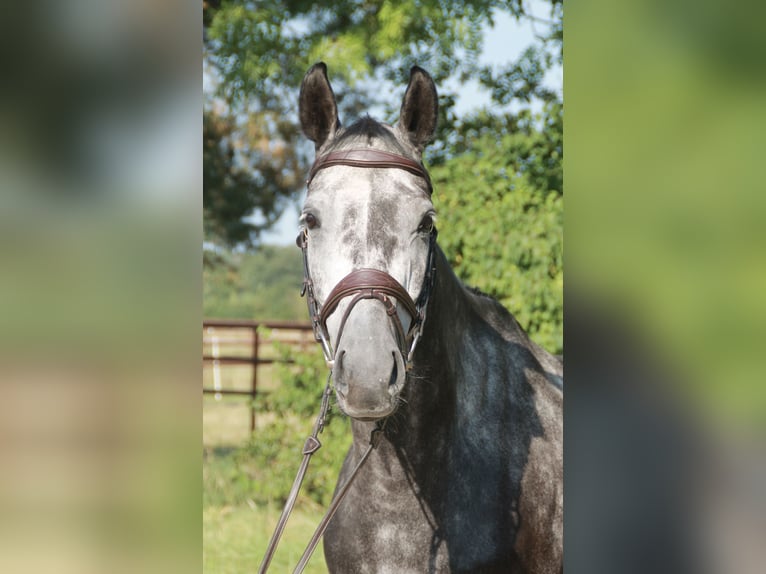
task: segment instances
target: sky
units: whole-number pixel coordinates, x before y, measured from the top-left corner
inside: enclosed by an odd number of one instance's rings
[[[495,20],[495,27],[485,27],[484,47],[480,60],[480,64],[504,64],[517,58],[525,48],[533,42],[534,36],[533,25],[528,22],[519,23],[509,15],[501,12]],[[294,202],[287,206],[282,216],[271,229],[262,234],[261,239],[264,244],[289,245],[294,243],[297,232],[300,208],[305,196],[305,192]],[[456,111],[461,114],[489,103],[489,95],[481,91],[476,80],[461,85],[459,90],[454,90],[459,94],[456,104]],[[561,93],[563,86],[563,70],[557,66],[546,75],[546,84]],[[533,15],[547,20],[549,3],[534,0],[528,9]],[[447,88],[456,88],[456,80],[451,85],[447,84]]]

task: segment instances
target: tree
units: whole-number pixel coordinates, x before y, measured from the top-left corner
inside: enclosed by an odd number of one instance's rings
[[[563,326],[563,201],[561,169],[562,148],[559,104],[550,104],[537,119],[528,112],[504,120],[513,124],[514,130],[491,130],[478,132],[469,149],[430,171],[435,191],[433,200],[438,213],[439,242],[458,276],[465,282],[495,297],[509,309],[534,340],[552,352],[563,352],[562,330]]]
[[[238,253],[231,257],[231,265],[220,265],[208,266],[203,269],[203,311],[205,317],[258,319],[263,320],[303,320],[306,316],[306,302],[300,295],[300,289],[303,281],[301,257],[300,252],[295,246],[283,246],[279,247],[264,245],[254,253]]]
[[[301,184],[314,150],[298,131],[296,96],[305,70],[319,59],[328,63],[341,119],[348,121],[373,108],[375,117],[391,123],[397,118],[402,89],[410,67],[416,63],[429,70],[440,89],[439,130],[425,157],[437,188],[434,200],[442,210],[440,243],[462,279],[499,298],[538,341],[554,351],[561,351],[562,224],[562,158],[563,108],[560,95],[544,86],[545,71],[562,60],[562,0],[549,0],[549,20],[530,15],[523,0],[402,0],[340,0],[326,6],[304,0],[204,2],[205,57],[216,79],[216,92],[207,99],[206,114],[211,120],[211,150],[205,161],[218,162],[204,171],[217,186],[205,192],[206,239],[213,244],[235,246],[251,243],[279,214],[286,200],[303,190]],[[500,12],[534,22],[539,35],[516,61],[497,67],[479,65],[483,25],[493,23]],[[460,118],[455,110],[456,87],[473,78],[491,95],[492,105]],[[543,112],[532,114],[532,107],[544,105]],[[256,212],[257,224],[245,215]]]
[[[489,90],[501,109],[515,98],[553,100],[557,97],[542,86],[543,73],[561,56],[561,0],[550,0],[551,20],[536,46],[530,47],[519,60],[499,70],[478,66],[483,24],[491,24],[500,10],[519,18],[530,18],[521,0],[502,1],[380,0],[341,0],[325,5],[304,1],[204,1],[203,6],[205,33],[205,58],[217,87],[207,101],[206,116],[219,103],[215,117],[227,126],[215,134],[232,177],[214,180],[221,186],[206,194],[205,215],[212,223],[206,227],[206,240],[212,244],[233,246],[249,244],[278,217],[286,200],[299,192],[312,150],[299,133],[296,111],[297,92],[305,69],[320,59],[330,66],[341,118],[354,118],[371,108],[382,110],[383,119],[394,120],[398,111],[400,86],[412,63],[427,68],[440,88],[440,128],[426,158],[433,165],[447,160],[465,141],[454,107],[456,96],[445,87],[448,78],[456,78],[462,83],[473,77]],[[258,223],[244,217],[255,212]],[[282,157],[286,150],[293,150],[291,157]],[[274,155],[267,146],[282,151]]]
[[[269,140],[269,129],[261,123],[269,116],[261,114],[238,126],[230,116],[222,115],[206,108],[203,113],[203,202],[204,236],[209,244],[232,246],[251,243],[262,231],[272,225],[290,193],[297,185],[296,179],[299,169],[299,162],[296,152],[282,142]],[[288,129],[283,121],[274,120],[275,129]],[[254,212],[260,216],[260,221],[248,219]]]

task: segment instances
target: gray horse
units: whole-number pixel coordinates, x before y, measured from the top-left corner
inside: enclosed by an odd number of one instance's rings
[[[334,95],[323,62],[308,70],[299,93],[302,130],[316,145],[317,156],[301,218],[307,268],[321,326],[339,408],[350,417],[354,440],[342,468],[339,484],[344,483],[368,445],[372,429],[386,420],[381,441],[359,473],[323,538],[327,565],[333,573],[514,572],[554,573],[562,571],[563,454],[562,449],[563,362],[529,340],[513,316],[494,299],[464,286],[456,277],[435,241],[435,211],[430,198],[431,184],[420,160],[424,148],[435,132],[438,108],[436,88],[429,74],[417,67],[412,68],[397,125],[389,126],[365,117],[347,128],[341,127]]]

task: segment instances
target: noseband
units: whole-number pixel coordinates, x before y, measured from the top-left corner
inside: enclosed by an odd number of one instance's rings
[[[429,237],[429,247],[424,280],[417,301],[413,301],[406,289],[388,273],[379,270],[367,268],[357,269],[345,276],[331,291],[323,305],[316,300],[308,263],[308,232],[304,229],[299,235],[296,242],[303,254],[304,281],[301,295],[306,297],[315,337],[321,344],[328,367],[334,368],[335,353],[330,342],[327,321],[329,317],[337,308],[343,298],[354,296],[342,315],[337,339],[340,341],[347,319],[357,303],[366,299],[376,299],[382,302],[395,327],[399,349],[406,369],[410,368],[415,350],[425,321],[427,304],[433,284],[435,243],[437,234],[435,227]],[[400,155],[378,150],[356,150],[352,149],[332,152],[318,158],[310,170],[307,186],[319,170],[338,165],[365,168],[388,168],[401,169],[422,177],[427,182],[429,197],[432,191],[430,177],[422,164]],[[401,305],[411,317],[409,329],[405,331],[398,314],[395,302]]]

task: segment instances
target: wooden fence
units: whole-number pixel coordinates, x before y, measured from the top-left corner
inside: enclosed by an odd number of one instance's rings
[[[224,395],[248,396],[253,400],[258,393],[258,376],[259,366],[285,361],[277,356],[264,356],[262,336],[259,332],[259,326],[270,330],[269,343],[277,342],[293,346],[297,345],[304,348],[314,342],[311,324],[307,322],[230,320],[226,319],[205,319],[203,323],[203,368],[213,368],[213,388],[203,386],[203,394],[212,394],[219,398]],[[250,387],[246,389],[238,389],[224,388],[221,382],[220,370],[228,365],[252,365],[252,375]],[[251,403],[250,412],[250,431],[255,430],[255,408]]]

